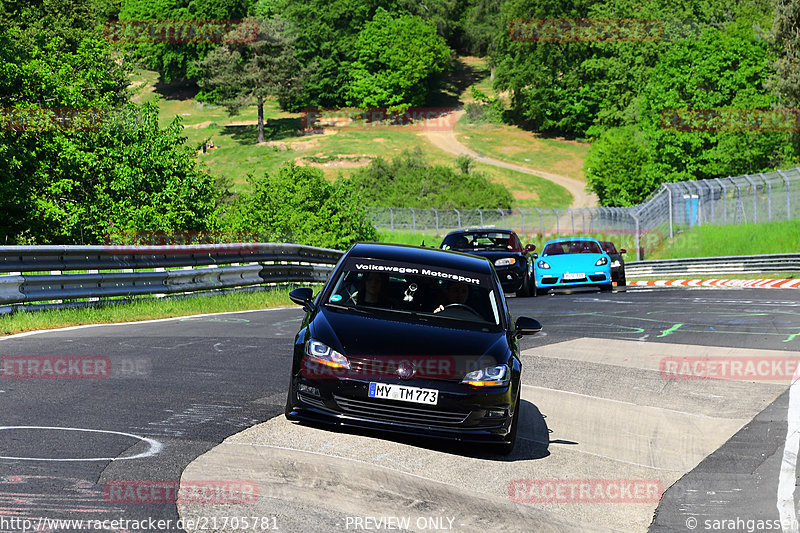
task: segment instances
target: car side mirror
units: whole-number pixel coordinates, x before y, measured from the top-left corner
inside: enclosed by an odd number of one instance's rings
[[[532,244],[529,244],[525,246],[525,251],[526,253],[530,253],[534,251],[536,249],[536,245]]]
[[[538,333],[542,330],[542,324],[537,320],[529,317],[521,316],[516,320],[514,333],[516,337],[520,337],[524,335],[532,335]]]
[[[309,312],[314,309],[313,300],[313,289],[306,287],[293,289],[289,294],[290,299],[296,304],[300,305],[305,311]]]
[[[538,259],[538,253],[534,253],[533,252],[532,257],[534,260]]]
[[[623,248],[619,250],[620,255],[621,254],[623,254],[627,253],[627,250]]]

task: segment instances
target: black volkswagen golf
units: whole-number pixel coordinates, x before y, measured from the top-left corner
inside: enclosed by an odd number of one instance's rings
[[[518,337],[538,332],[542,326],[534,319],[521,317],[513,324],[500,283],[489,259],[454,252],[390,244],[356,244],[343,256],[320,293],[314,298],[310,288],[294,289],[290,297],[307,311],[302,327],[296,336],[286,418],[354,426],[369,429],[493,444],[500,453],[510,453],[515,443],[519,415],[521,363],[519,356]]]

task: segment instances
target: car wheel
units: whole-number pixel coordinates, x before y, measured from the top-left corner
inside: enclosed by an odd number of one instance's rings
[[[288,388],[286,404],[285,409],[285,418],[292,420],[291,414],[290,414],[295,401],[296,395],[295,395],[293,379],[290,378],[289,388]]]
[[[624,271],[620,274],[617,284],[618,287],[622,287],[626,286],[626,279]]]
[[[544,288],[540,289],[539,288],[535,288],[537,296],[545,295],[548,293],[548,289]]]
[[[511,429],[508,442],[504,442],[498,445],[498,452],[502,455],[508,455],[512,453],[514,448],[516,439],[519,422],[520,402],[520,395],[518,391],[518,395],[513,417],[512,418]]]
[[[611,284],[607,284],[605,285],[601,285],[599,288],[601,292],[611,292],[613,289],[613,285]]]

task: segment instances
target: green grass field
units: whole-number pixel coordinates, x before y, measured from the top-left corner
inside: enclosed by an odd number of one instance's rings
[[[27,331],[58,328],[78,325],[126,322],[213,313],[295,306],[288,297],[289,289],[276,289],[274,290],[248,293],[240,292],[215,296],[174,299],[138,299],[124,303],[71,309],[32,311],[22,311],[0,316],[0,335],[8,335]]]
[[[749,224],[722,226],[702,225],[675,235],[673,239],[665,241],[647,259],[665,259],[689,257],[705,257],[786,253],[800,253],[800,220],[758,224]]]

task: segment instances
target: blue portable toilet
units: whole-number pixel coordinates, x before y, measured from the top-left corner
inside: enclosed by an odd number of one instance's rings
[[[698,219],[699,197],[698,195],[685,195],[683,196],[685,203],[685,223],[692,227],[697,224]]]

